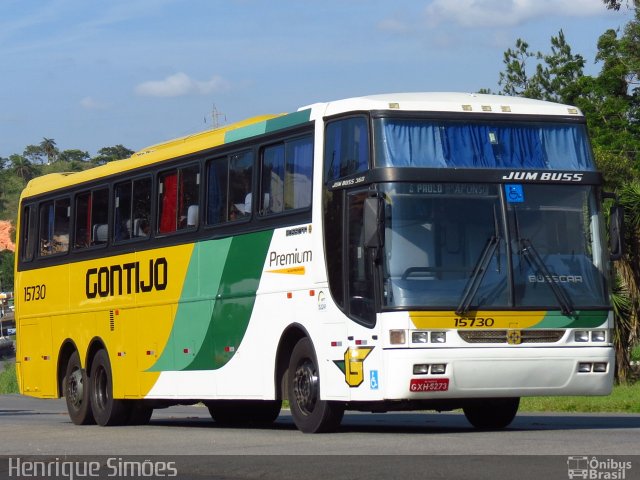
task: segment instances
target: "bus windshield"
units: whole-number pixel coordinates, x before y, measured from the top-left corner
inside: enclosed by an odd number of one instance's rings
[[[373,121],[376,138],[376,167],[419,167],[440,168],[453,167],[476,168],[509,168],[594,171],[595,168],[584,125],[571,123],[501,122],[478,122],[441,120],[384,118]]]
[[[600,218],[593,186],[472,184],[468,183],[388,183],[380,186],[385,198],[385,242],[383,250],[384,287],[383,302],[385,307],[440,308],[464,312],[471,308],[539,308],[560,309],[569,314],[579,308],[601,308],[608,305],[603,270],[603,249],[599,241]]]

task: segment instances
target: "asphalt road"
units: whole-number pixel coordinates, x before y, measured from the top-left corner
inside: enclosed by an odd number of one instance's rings
[[[0,475],[5,477],[8,459],[21,457],[74,459],[83,456],[140,456],[145,459],[178,459],[180,478],[296,478],[350,479],[397,478],[427,471],[431,475],[420,475],[416,478],[543,478],[567,478],[567,458],[575,456],[604,459],[615,456],[633,462],[633,468],[625,472],[625,479],[640,478],[640,415],[592,414],[519,414],[511,426],[503,431],[486,432],[474,430],[460,413],[397,413],[377,414],[347,413],[339,431],[333,434],[307,435],[296,431],[288,411],[283,411],[272,428],[257,429],[225,428],[216,425],[211,419],[206,408],[199,406],[179,406],[155,411],[149,425],[125,427],[74,426],[68,418],[64,400],[42,400],[16,395],[0,396],[0,440],[5,463],[0,462]]]

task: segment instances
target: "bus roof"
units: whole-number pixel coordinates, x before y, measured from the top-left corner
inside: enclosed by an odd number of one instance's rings
[[[305,108],[323,109],[322,116],[330,116],[349,111],[359,110],[363,111],[372,110],[391,110],[445,112],[465,112],[519,114],[537,115],[582,116],[580,110],[573,106],[544,101],[518,97],[471,93],[449,92],[417,92],[413,93],[395,93],[365,96],[352,98],[314,105]]]
[[[416,93],[395,93],[365,96],[309,105],[289,114],[264,115],[251,118],[220,128],[197,133],[147,147],[140,150],[127,159],[111,162],[105,165],[80,172],[48,174],[31,180],[22,193],[22,197],[29,197],[94,180],[161,161],[182,156],[265,133],[307,122],[310,120],[352,111],[389,110],[447,112],[469,112],[513,114],[573,116],[583,116],[576,107],[532,99],[494,95],[450,92],[418,92]]]

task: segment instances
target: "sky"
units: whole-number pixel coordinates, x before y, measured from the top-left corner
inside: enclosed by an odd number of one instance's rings
[[[313,103],[369,94],[411,91],[453,91],[474,92],[485,87],[497,92],[504,51],[515,46],[517,38],[525,39],[533,50],[550,51],[550,39],[562,29],[573,52],[581,54],[587,62],[586,73],[596,75],[601,66],[595,63],[598,37],[608,29],[621,29],[632,18],[629,10],[609,11],[600,0],[102,0],[0,0],[0,158],[22,153],[27,145],[39,144],[45,138],[53,138],[60,150],[81,149],[94,156],[100,148],[121,144],[133,150],[214,127],[214,106],[218,124],[229,124],[255,115],[291,112]]]

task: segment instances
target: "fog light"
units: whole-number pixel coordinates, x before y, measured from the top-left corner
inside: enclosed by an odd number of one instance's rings
[[[588,342],[589,340],[589,332],[587,331],[575,331],[574,334],[574,338],[576,342]]]
[[[431,367],[431,373],[434,374],[444,374],[446,370],[446,364],[433,364]]]
[[[429,364],[415,364],[413,367],[413,374],[415,375],[428,374],[429,372]]]
[[[390,330],[390,344],[395,345],[404,345],[406,342],[406,331],[404,330]]]
[[[412,343],[428,343],[428,332],[424,331],[414,331],[416,332],[412,332]]]
[[[592,371],[592,364],[590,363],[579,363],[578,366],[578,372],[583,373],[588,373]]]
[[[446,343],[446,332],[432,332],[431,335],[431,343]]]
[[[593,367],[593,371],[595,372],[602,373],[606,373],[607,369],[607,363],[594,363]]]
[[[606,331],[594,331],[592,332],[591,333],[591,340],[594,342],[605,342],[606,340]]]

